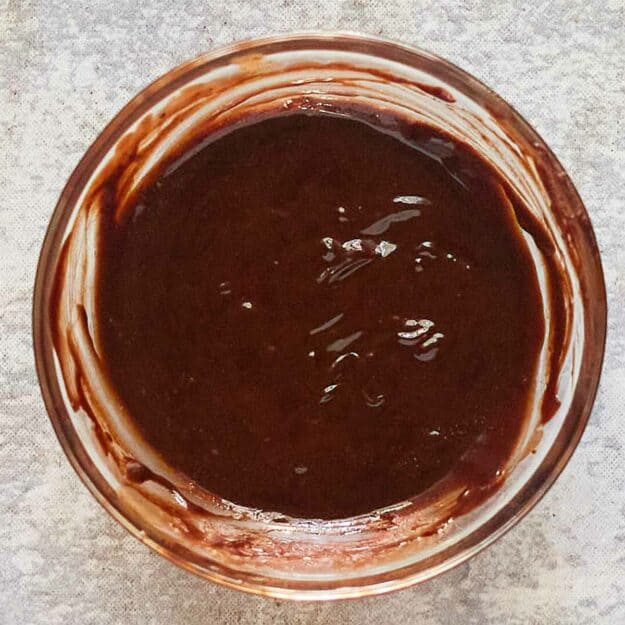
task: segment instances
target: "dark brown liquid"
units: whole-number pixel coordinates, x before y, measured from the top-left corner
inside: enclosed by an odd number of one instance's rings
[[[98,304],[103,357],[117,390],[145,437],[167,460],[209,490],[235,503],[305,517],[337,518],[359,514],[415,496],[456,470],[475,489],[486,487],[509,456],[522,428],[544,330],[540,295],[533,263],[496,177],[474,154],[425,128],[404,126],[403,141],[354,120],[297,114],[264,120],[233,131],[182,159],[147,189],[121,224],[105,219]]]

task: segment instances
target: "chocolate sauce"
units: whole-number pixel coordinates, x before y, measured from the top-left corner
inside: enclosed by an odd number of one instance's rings
[[[237,504],[308,518],[340,518],[364,513],[419,495],[453,472],[460,473],[469,490],[487,490],[514,450],[526,419],[545,330],[541,296],[533,261],[499,177],[470,150],[425,127],[404,124],[392,135],[355,120],[337,116],[292,114],[257,120],[185,152],[144,189],[119,221],[112,205],[103,217],[97,297],[101,358],[120,397],[148,442],[172,465],[210,491]]]

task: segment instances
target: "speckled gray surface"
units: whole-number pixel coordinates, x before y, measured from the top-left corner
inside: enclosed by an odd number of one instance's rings
[[[382,623],[481,624],[625,624],[625,159],[625,0],[569,2],[415,2],[408,0],[262,0],[196,3],[178,0],[72,2],[68,0],[0,0],[0,624],[10,625],[192,623]],[[385,597],[330,605],[296,604],[259,599],[214,586],[173,567],[129,536],[96,504],[67,463],[48,423],[34,372],[30,330],[31,290],[39,248],[61,187],[82,154],[104,125],[136,91],[177,63],[200,52],[231,41],[274,32],[317,28],[356,30],[395,38],[436,51],[486,81],[533,123],[564,163],[588,207],[603,255],[610,309],[608,348],[602,383],[591,421],[578,450],[556,485],[528,517],[496,544],[466,564],[432,582]]]

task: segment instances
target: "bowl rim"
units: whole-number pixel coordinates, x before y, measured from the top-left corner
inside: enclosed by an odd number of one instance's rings
[[[544,459],[532,476],[494,516],[455,545],[457,553],[426,569],[409,572],[410,566],[394,569],[392,579],[362,584],[357,583],[361,578],[347,580],[347,586],[310,588],[292,588],[273,583],[271,577],[259,583],[256,577],[221,567],[219,572],[190,561],[155,537],[148,535],[128,510],[124,511],[114,492],[103,483],[97,484],[85,465],[87,457],[77,436],[64,427],[58,411],[66,411],[60,401],[50,332],[47,323],[47,303],[56,262],[51,262],[51,255],[62,240],[67,222],[67,209],[77,190],[82,190],[103,157],[130,126],[154,104],[173,91],[203,73],[208,64],[228,61],[233,57],[283,44],[304,45],[308,43],[318,45],[337,43],[370,47],[368,53],[377,56],[383,51],[426,61],[446,73],[445,80],[451,78],[462,83],[463,89],[494,101],[505,110],[517,130],[541,148],[550,166],[564,172],[556,156],[532,126],[510,105],[485,84],[446,59],[423,49],[384,38],[345,31],[304,31],[243,40],[205,52],[173,68],[139,91],[109,122],[87,149],[67,181],[51,216],[38,259],[32,302],[32,335],[37,375],[46,410],[65,455],[87,489],[110,515],[138,540],[180,567],[224,586],[274,598],[304,600],[332,600],[383,594],[428,580],[459,565],[483,550],[506,533],[538,503],[560,475],[578,444],[588,422],[597,393],[605,353],[607,326],[607,300],[604,275],[597,243],[585,206],[567,174],[560,177],[558,184],[562,185],[569,201],[576,206],[576,213],[588,219],[588,226],[585,230],[590,258],[596,264],[591,269],[597,292],[590,309],[594,343],[583,350],[593,349],[593,358],[589,364],[584,359],[577,386],[586,374],[587,391],[574,427],[551,466],[543,467],[548,458]]]

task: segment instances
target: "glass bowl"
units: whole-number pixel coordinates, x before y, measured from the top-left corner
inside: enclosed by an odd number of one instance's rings
[[[577,445],[589,416],[599,380],[606,333],[606,297],[599,255],[587,213],[565,171],[537,133],[505,102],[477,80],[446,61],[427,52],[383,40],[351,34],[317,33],[280,36],[236,44],[201,56],[174,69],[150,85],[125,106],[90,147],[71,176],[54,211],[41,252],[34,291],[33,329],[36,365],[44,400],[59,441],[77,473],[102,506],[137,538],[179,566],[224,585],[264,595],[293,599],[334,599],[383,593],[426,580],[466,560],[497,539],[529,511],[556,479]],[[418,498],[358,517],[335,521],[312,521],[249,510],[220,500],[169,468],[132,427],[103,370],[98,354],[97,328],[93,321],[98,229],[97,210],[113,168],[124,168],[116,189],[120,211],[181,142],[198,141],[252,111],[299,108],[323,112],[327,107],[356,100],[434,127],[472,146],[508,183],[528,209],[533,224],[523,226],[548,241],[549,258],[563,278],[561,286],[546,285],[544,308],[549,329],[550,301],[560,301],[565,329],[558,337],[548,330],[545,350],[557,339],[558,351],[545,353],[557,366],[556,376],[537,380],[535,407],[522,442],[498,489],[477,507],[460,515],[451,514],[463,493],[447,493],[445,497]],[[548,389],[558,393],[547,420],[542,419]]]

